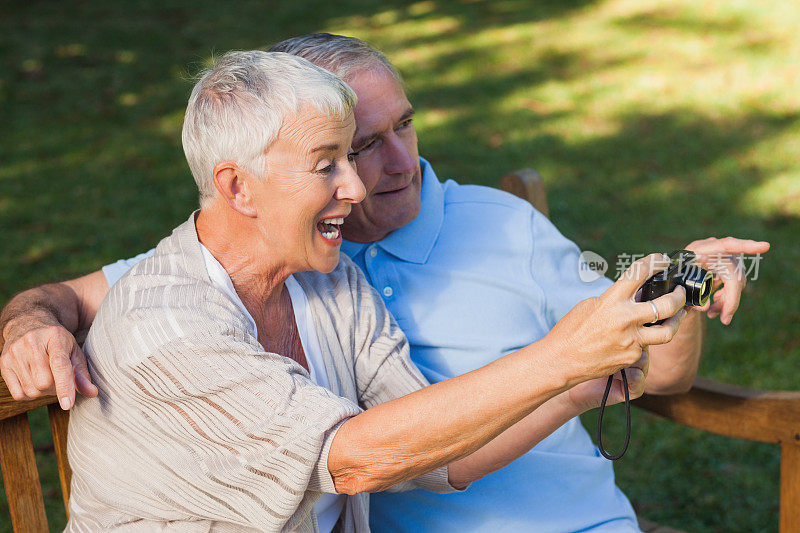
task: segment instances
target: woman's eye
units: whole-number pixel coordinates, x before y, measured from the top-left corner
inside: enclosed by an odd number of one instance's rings
[[[335,166],[335,162],[331,162],[330,164],[322,168],[317,170],[316,172],[323,174],[329,174],[334,171]]]
[[[347,156],[348,161],[351,162],[355,161],[356,156],[360,153],[358,152],[353,151],[353,152],[348,153]]]

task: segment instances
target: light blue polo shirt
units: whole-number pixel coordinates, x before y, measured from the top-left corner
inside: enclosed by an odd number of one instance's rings
[[[582,282],[578,274],[579,249],[526,202],[492,188],[439,181],[428,162],[421,158],[423,172],[421,213],[412,223],[369,245],[344,241],[342,250],[353,258],[379,293],[410,340],[412,358],[430,382],[437,382],[477,368],[543,337],[578,301],[602,293],[612,283],[603,277],[592,283]],[[562,426],[534,449],[506,467],[471,484],[465,492],[441,495],[421,490],[399,493],[379,493],[371,496],[370,524],[373,532],[498,532],[639,531],[631,505],[614,483],[612,463],[601,456],[577,418]],[[110,286],[136,262],[152,252],[105,266],[103,270]]]
[[[421,158],[423,172],[421,213],[413,222],[371,245],[344,242],[342,250],[354,259],[380,294],[410,341],[412,359],[432,383],[469,372],[543,337],[577,302],[605,291],[612,282],[604,277],[588,284],[579,278],[579,249],[528,203],[496,189],[447,181],[440,184],[429,163]],[[639,531],[631,504],[614,483],[612,463],[601,456],[577,417],[560,428],[533,450],[506,467],[473,483],[464,493],[440,495],[421,490],[399,493],[382,493],[371,496],[370,525],[374,532],[499,532]]]

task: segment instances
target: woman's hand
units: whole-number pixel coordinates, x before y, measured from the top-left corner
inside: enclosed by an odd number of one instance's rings
[[[583,382],[563,393],[564,399],[576,416],[592,409],[600,407],[607,383],[607,376]],[[630,399],[639,398],[645,391],[645,383],[649,366],[649,355],[646,348],[637,362],[625,369]],[[605,405],[612,405],[623,402],[625,398],[624,391],[624,384],[620,371],[613,374],[613,382]]]
[[[668,343],[675,334],[685,314],[685,291],[681,287],[650,302],[636,302],[634,296],[642,284],[652,275],[664,269],[668,263],[664,254],[652,254],[633,263],[614,285],[600,296],[582,301],[560,320],[546,338],[563,356],[562,361],[567,370],[568,384],[571,388],[583,382],[599,378],[606,378],[624,368],[638,366],[628,375],[634,379],[630,386],[632,394],[640,395],[647,368],[647,359],[644,355],[647,346]],[[593,385],[584,385],[579,391],[586,393],[581,399],[589,403]],[[667,319],[661,325],[643,326],[656,320],[656,310],[659,319]],[[617,394],[623,391],[618,383],[613,392],[619,402]]]
[[[713,288],[716,292],[706,305],[696,309],[701,312],[707,312],[708,317],[712,319],[719,316],[722,323],[729,325],[739,305],[742,292],[746,284],[746,274],[742,261],[742,254],[759,254],[766,253],[770,247],[770,243],[763,241],[757,241],[727,237],[720,239],[712,237],[706,239],[695,241],[686,246],[687,250],[694,252],[700,265],[713,273]]]

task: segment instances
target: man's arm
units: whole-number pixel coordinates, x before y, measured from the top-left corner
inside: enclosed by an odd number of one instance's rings
[[[692,308],[687,308],[687,314],[675,336],[669,344],[650,347],[651,361],[651,372],[648,377],[645,390],[649,394],[674,394],[686,392],[691,388],[697,373],[701,356],[705,321],[702,311]]]
[[[84,355],[76,340],[85,336],[103,299],[108,291],[108,284],[102,271],[97,271],[85,276],[64,282],[45,285],[25,291],[15,296],[5,307],[0,315],[0,330],[2,334],[2,354],[0,358],[0,371],[13,397],[17,400],[37,398],[43,394],[56,394],[63,409],[69,409],[74,403],[76,388],[81,394],[91,397],[97,395],[97,389],[91,382]]]

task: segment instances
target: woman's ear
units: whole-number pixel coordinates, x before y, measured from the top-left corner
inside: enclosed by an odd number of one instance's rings
[[[228,161],[224,161],[217,164],[213,170],[213,178],[215,187],[223,200],[232,208],[236,211],[246,216],[251,217],[257,216],[257,210],[254,203],[253,192],[250,186],[251,175],[239,167],[234,162]]]

